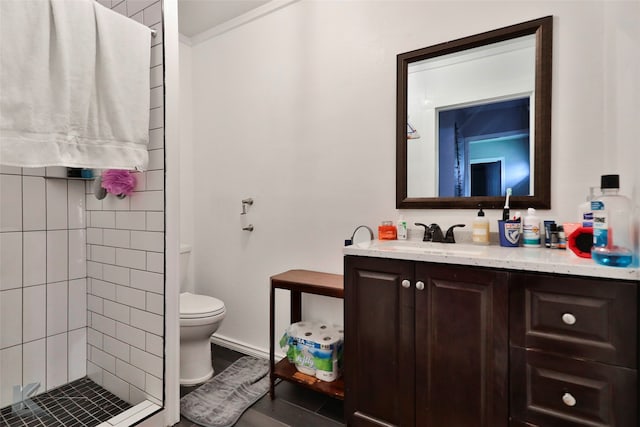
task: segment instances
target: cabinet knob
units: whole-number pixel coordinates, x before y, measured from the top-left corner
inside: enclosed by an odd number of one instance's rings
[[[575,406],[577,402],[574,396],[573,397],[569,392],[563,394],[562,399],[564,404],[571,407]]]
[[[401,284],[403,288],[409,288],[411,284],[411,282],[409,280],[405,279],[406,280],[402,280]]]
[[[576,318],[573,314],[569,313],[564,313],[562,316],[562,320],[565,324],[570,325],[572,325],[576,323]]]
[[[425,282],[419,281],[417,282],[416,283],[416,289],[421,290],[423,290],[425,286],[424,283]]]

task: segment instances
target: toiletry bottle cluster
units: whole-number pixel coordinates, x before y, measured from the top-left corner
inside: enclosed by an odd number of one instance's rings
[[[407,240],[408,231],[407,222],[401,216],[395,224],[391,221],[383,221],[378,227],[378,240]]]
[[[634,219],[632,205],[630,199],[619,194],[620,182],[619,175],[602,175],[600,188],[601,194],[595,195],[596,188],[590,187],[587,200],[578,206],[578,222],[572,225],[576,229],[571,231],[568,237],[568,246],[579,256],[585,258],[592,258],[596,263],[607,266],[624,267],[638,263],[637,253],[634,260],[633,234],[634,230]]]

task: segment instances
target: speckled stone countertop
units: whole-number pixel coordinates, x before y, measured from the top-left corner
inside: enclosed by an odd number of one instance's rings
[[[344,247],[343,254],[350,255],[452,264],[487,267],[512,270],[550,273],[592,277],[629,280],[640,280],[640,269],[602,266],[592,260],[578,257],[571,250],[565,250],[542,248],[508,248],[495,245],[483,246],[462,243],[450,244],[425,242],[412,240],[404,241],[381,241],[375,240]]]

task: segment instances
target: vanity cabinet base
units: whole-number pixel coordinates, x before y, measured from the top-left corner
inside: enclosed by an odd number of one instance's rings
[[[345,407],[348,426],[364,427],[414,426],[427,427],[500,427],[508,424],[507,386],[508,382],[508,314],[507,273],[486,269],[361,257],[345,257]]]
[[[503,270],[478,267],[347,255],[345,260],[345,410],[348,426],[363,427],[417,426],[430,427],[637,427],[639,421],[638,364],[639,299],[638,282]]]

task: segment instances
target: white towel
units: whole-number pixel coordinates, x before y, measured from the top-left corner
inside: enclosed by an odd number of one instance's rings
[[[30,167],[59,166],[110,169],[145,169],[148,162],[148,145],[150,86],[150,30],[143,25],[108,9],[93,0],[0,0],[0,163],[13,166]]]

